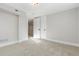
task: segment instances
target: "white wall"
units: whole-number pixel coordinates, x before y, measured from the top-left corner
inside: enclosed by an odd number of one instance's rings
[[[78,29],[77,27],[77,32],[78,36],[77,34],[78,40],[79,43],[79,7],[77,10],[77,19],[78,19],[77,23]]]
[[[79,37],[78,39],[79,35],[79,29],[78,31],[79,27],[79,8],[74,8],[76,9],[72,9],[70,10],[64,11],[57,13],[49,15],[47,15],[47,39],[49,40],[56,41],[59,42],[57,41],[61,42],[64,42],[69,43],[74,45],[75,44],[79,46]]]
[[[28,21],[27,17],[25,13],[23,13],[19,15],[19,29],[18,30],[19,34],[18,32],[19,37],[19,41],[29,40],[28,39]]]
[[[0,9],[0,45],[5,43],[5,44],[9,42],[13,42],[17,41],[18,37],[17,36],[18,31],[17,33],[18,27],[17,29],[18,23],[17,24],[18,20],[18,16],[15,15],[7,12]]]
[[[26,13],[22,11],[19,11],[19,12],[13,12],[13,11],[15,11],[14,7],[13,9],[12,8],[9,8],[7,10],[4,7],[3,8],[0,8],[0,47],[2,47],[2,46],[10,45],[10,44],[13,44],[18,42],[21,42],[25,40],[28,40],[28,19],[27,19],[27,16]],[[11,11],[12,10],[12,12],[9,12],[9,9]],[[0,6],[1,7],[1,6]],[[6,7],[7,8],[7,7]],[[18,13],[18,14],[17,13]],[[17,16],[18,15],[18,16]]]

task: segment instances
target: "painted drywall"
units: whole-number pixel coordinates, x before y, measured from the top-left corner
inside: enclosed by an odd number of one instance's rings
[[[17,38],[18,31],[17,33],[18,27],[17,29],[18,23],[18,16],[17,16],[13,14],[0,9],[0,45],[3,44],[5,44],[9,42],[13,42],[17,41],[18,37]]]
[[[77,8],[77,20],[78,18],[77,23],[77,27],[78,25],[77,31],[77,33],[78,35],[77,34],[78,40],[79,43],[79,8]]]
[[[28,21],[27,17],[25,13],[21,12],[21,14],[17,16],[17,15],[14,14],[4,10],[0,10],[0,47],[2,47],[8,45],[13,44],[27,40],[28,40]]]
[[[79,16],[78,18],[79,14],[79,8],[75,8],[73,9],[69,9],[71,10],[64,11],[57,13],[49,15],[47,15],[47,24],[46,22],[47,26],[47,39],[49,40],[56,41],[59,42],[57,41],[61,42],[65,42],[68,43],[75,44],[79,45],[79,37],[78,39],[79,35],[79,29],[78,31],[79,27]]]
[[[20,41],[28,40],[28,20],[26,14],[22,12],[19,16],[19,26],[18,30],[19,40]]]

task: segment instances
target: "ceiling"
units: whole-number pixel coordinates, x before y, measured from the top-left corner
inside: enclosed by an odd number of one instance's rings
[[[39,5],[37,6],[33,6],[32,3],[6,3],[6,5],[16,8],[19,10],[24,11],[26,12],[29,18],[34,17],[45,15],[53,13],[55,13],[66,10],[74,8],[79,7],[79,4],[77,3],[39,3]]]

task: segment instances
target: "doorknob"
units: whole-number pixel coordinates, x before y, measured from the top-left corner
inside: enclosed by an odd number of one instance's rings
[[[38,30],[40,30],[39,28]]]
[[[43,30],[46,31],[46,29]]]

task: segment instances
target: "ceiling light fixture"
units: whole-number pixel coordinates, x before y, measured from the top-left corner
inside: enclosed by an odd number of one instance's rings
[[[38,0],[33,0],[32,3],[33,6],[38,6],[39,5]]]

